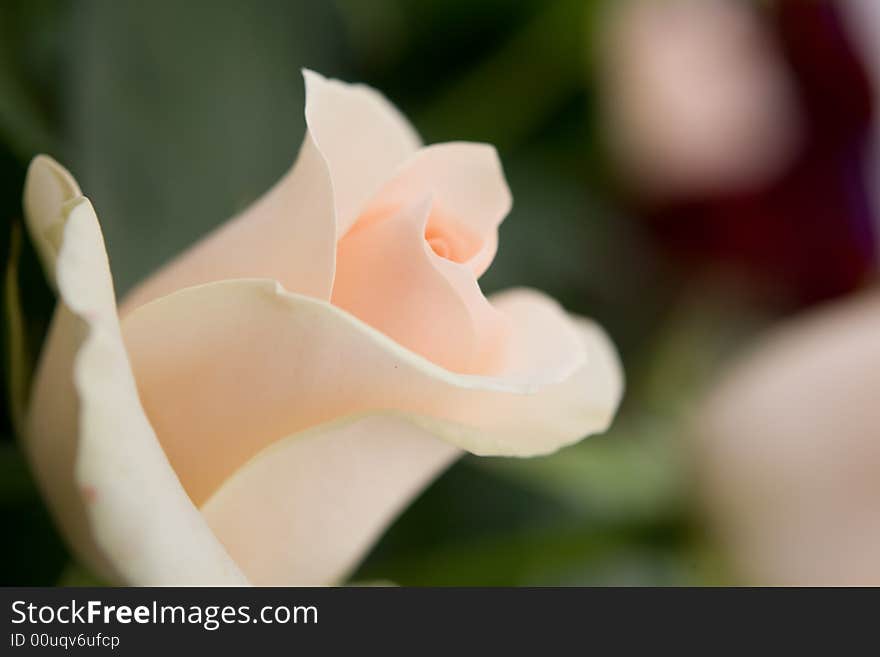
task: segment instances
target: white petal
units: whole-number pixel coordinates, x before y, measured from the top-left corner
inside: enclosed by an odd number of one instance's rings
[[[80,188],[68,171],[46,156],[36,156],[29,168],[24,191],[23,204],[28,228],[33,242],[51,286],[56,287],[55,265],[62,236],[63,224],[62,208],[64,204],[81,196]]]
[[[37,371],[26,422],[25,447],[52,508],[79,556],[98,571],[131,584],[242,584],[246,581],[187,496],[171,468],[140,405],[119,328],[111,275],[101,232],[91,204],[69,182],[69,174],[48,157],[39,157],[31,164],[25,191],[27,223],[36,243],[43,239],[47,273],[55,273],[60,300]]]
[[[455,448],[402,419],[391,416],[374,416],[335,422],[286,438],[263,450],[225,482],[202,508],[208,522],[248,577],[256,585],[295,586],[340,583],[398,513],[430,480],[462,452]]]

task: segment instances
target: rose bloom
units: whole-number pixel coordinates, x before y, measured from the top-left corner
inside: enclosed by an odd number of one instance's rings
[[[486,144],[452,143],[423,147],[408,122],[376,90],[326,79],[305,71],[307,133],[295,164],[262,199],[134,289],[117,308],[108,260],[96,214],[70,174],[47,156],[33,160],[24,193],[26,223],[59,301],[35,377],[24,419],[25,447],[51,507],[77,555],[101,575],[136,585],[233,584],[309,585],[341,582],[406,502],[464,450],[481,455],[528,456],[547,453],[608,427],[622,394],[622,376],[615,352],[602,330],[588,320],[567,315],[554,301],[535,291],[517,289],[486,299],[476,282],[496,254],[498,227],[512,204],[495,150]]]
[[[698,438],[699,470],[706,496],[709,515],[740,576],[748,583],[771,585],[880,585],[880,406],[877,399],[880,388],[880,294],[874,290],[831,305],[781,326],[730,367],[701,409]]]

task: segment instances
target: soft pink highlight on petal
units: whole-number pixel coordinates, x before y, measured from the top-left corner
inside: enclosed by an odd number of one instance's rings
[[[480,277],[490,265],[497,248],[497,229],[511,208],[512,200],[496,150],[491,145],[465,142],[452,142],[425,147],[410,158],[382,188],[370,203],[365,215],[372,220],[376,215],[411,204],[431,195],[434,200],[433,211],[427,225],[426,236],[428,240],[441,238],[453,255],[450,259],[468,265],[476,279]]]
[[[466,263],[483,248],[482,242],[478,236],[452,220],[438,210],[434,210],[429,216],[425,229],[425,239],[437,255],[445,259],[460,263]]]
[[[450,370],[463,373],[492,373],[501,361],[507,330],[503,317],[496,313],[482,294],[470,269],[465,265],[443,257],[436,249],[455,255],[457,245],[436,233],[433,238],[439,246],[432,246],[425,233],[431,227],[432,202],[424,200],[388,216],[366,217],[339,242],[337,270],[332,302],[388,336],[405,347]]]
[[[306,107],[306,118],[308,129],[326,162],[333,182],[338,234],[343,236],[363,211],[365,204],[394,173],[402,163],[419,149],[421,142],[415,131],[403,115],[379,92],[365,85],[349,84],[324,77],[312,71],[304,70],[307,102]]]
[[[452,143],[424,148],[411,158],[372,200],[351,230],[340,240],[337,253],[337,268],[332,302],[413,351],[450,370],[462,373],[492,374],[504,364],[508,327],[505,318],[494,310],[482,294],[476,280],[490,264],[497,247],[497,228],[511,207],[511,198],[494,148],[482,144]]]

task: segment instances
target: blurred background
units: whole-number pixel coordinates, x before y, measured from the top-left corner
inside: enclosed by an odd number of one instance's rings
[[[407,585],[698,585],[752,582],[748,561],[726,537],[724,509],[705,494],[714,466],[703,467],[701,437],[691,424],[707,389],[766,329],[866,291],[876,277],[878,237],[875,84],[880,78],[880,5],[874,0],[402,0],[153,2],[98,0],[0,0],[0,252],[5,262],[16,242],[25,167],[35,154],[47,151],[69,167],[99,211],[119,295],[178,251],[253,201],[288,169],[304,132],[301,66],[350,81],[363,81],[380,89],[409,116],[426,141],[477,140],[497,145],[516,201],[502,228],[498,257],[481,282],[486,293],[512,285],[536,286],[605,326],[620,350],[627,374],[627,396],[612,430],[548,457],[532,459],[465,458],[432,485],[396,522],[353,577],[358,580],[384,579]],[[0,414],[0,584],[48,584],[92,581],[74,564],[53,526],[15,442],[7,404]],[[4,295],[20,293],[26,320],[24,346],[5,356],[34,362],[54,303],[29,244],[22,243],[18,276],[7,277]],[[880,424],[864,438],[880,442]],[[870,476],[880,482],[880,458]],[[869,493],[880,511],[880,490]]]

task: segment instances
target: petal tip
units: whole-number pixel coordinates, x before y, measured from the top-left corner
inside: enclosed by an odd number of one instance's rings
[[[67,169],[50,156],[45,154],[39,154],[32,159],[29,165],[25,182],[25,203],[31,197],[47,193],[57,192],[59,196],[66,201],[81,195],[80,189],[74,178]]]
[[[26,225],[40,257],[46,275],[51,285],[55,286],[55,265],[65,220],[77,200],[83,198],[79,187],[70,172],[48,155],[41,154],[35,157],[29,165],[24,186],[23,206]]]
[[[319,83],[327,82],[327,78],[319,73],[306,67],[302,67],[301,72],[305,85],[306,91],[308,94],[309,87]]]

